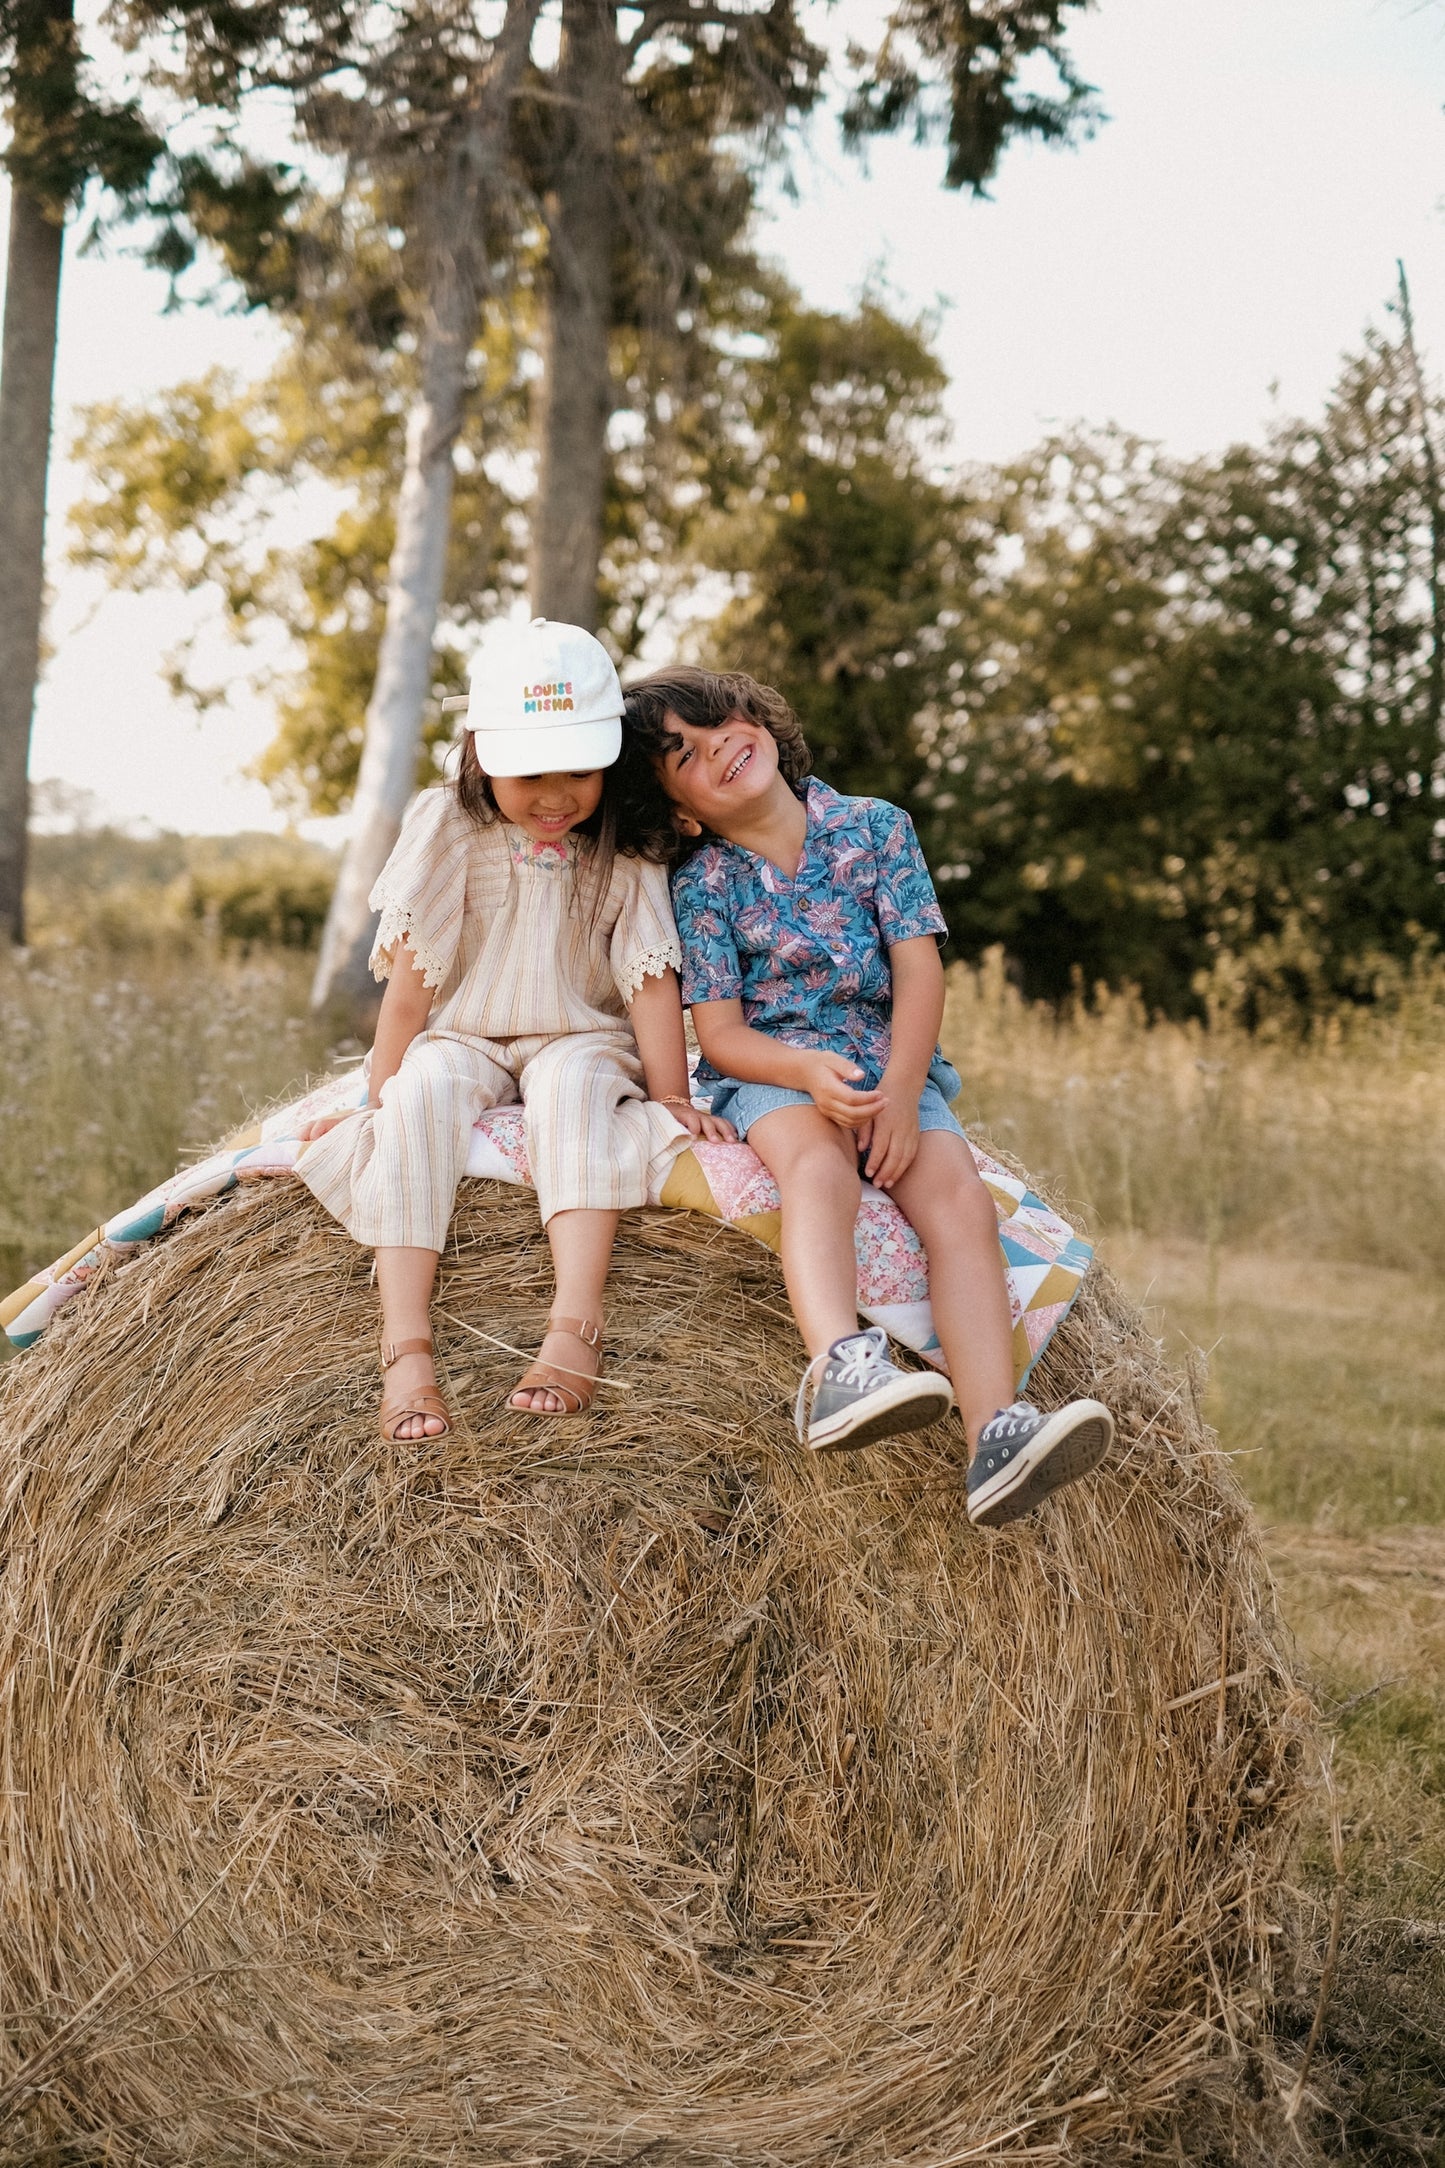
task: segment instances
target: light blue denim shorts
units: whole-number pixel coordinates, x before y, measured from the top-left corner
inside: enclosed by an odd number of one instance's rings
[[[810,1094],[790,1088],[723,1078],[713,1083],[711,1113],[732,1123],[741,1139],[745,1139],[750,1128],[765,1116],[782,1107],[814,1104]],[[919,1131],[944,1131],[962,1138],[966,1135],[948,1103],[961,1091],[961,1080],[956,1070],[940,1055],[933,1060],[919,1102]],[[869,1086],[872,1080],[865,1078],[859,1089]]]

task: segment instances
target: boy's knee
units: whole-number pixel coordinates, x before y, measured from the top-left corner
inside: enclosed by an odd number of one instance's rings
[[[993,1198],[972,1160],[951,1156],[941,1166],[929,1167],[926,1209],[929,1215],[946,1218],[949,1223],[971,1232],[990,1233],[997,1231],[997,1216]]]
[[[802,1143],[779,1179],[789,1187],[806,1185],[810,1191],[822,1190],[831,1195],[861,1198],[861,1181],[855,1160],[825,1135]]]
[[[981,1242],[996,1242],[998,1237],[998,1216],[992,1194],[976,1171],[967,1169],[957,1177],[956,1212],[969,1233]]]

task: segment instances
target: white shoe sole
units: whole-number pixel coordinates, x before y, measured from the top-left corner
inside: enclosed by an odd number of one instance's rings
[[[1015,1458],[1001,1468],[987,1486],[968,1497],[967,1510],[969,1521],[977,1526],[999,1527],[1027,1514],[1053,1492],[1092,1472],[1107,1451],[1114,1434],[1113,1418],[1101,1403],[1087,1399],[1074,1402],[1047,1421]]]
[[[955,1403],[951,1386],[943,1378],[911,1373],[874,1392],[824,1422],[809,1424],[806,1442],[811,1451],[827,1451],[860,1447],[883,1438],[929,1427],[949,1413]]]

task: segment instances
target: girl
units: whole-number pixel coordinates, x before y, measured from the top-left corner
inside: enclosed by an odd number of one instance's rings
[[[313,1122],[297,1173],[361,1244],[374,1246],[382,1314],[382,1435],[389,1443],[444,1436],[452,1423],[433,1368],[428,1304],[474,1122],[485,1109],[521,1098],[532,1173],[555,1267],[555,1297],[541,1351],[510,1398],[512,1407],[534,1414],[580,1414],[592,1403],[601,1359],[603,1292],[619,1211],[641,1205],[688,1135],[729,1139],[731,1128],[691,1106],[677,974],[681,960],[664,871],[618,833],[613,791],[623,702],[616,672],[601,645],[583,629],[542,621],[501,629],[473,666],[461,770],[455,783],[421,792],[369,900],[381,914],[371,966],[386,981],[362,1109]]]

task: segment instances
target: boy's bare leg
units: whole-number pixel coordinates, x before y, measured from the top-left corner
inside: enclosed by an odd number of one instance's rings
[[[400,1246],[377,1247],[375,1252],[376,1272],[381,1307],[383,1344],[431,1336],[429,1306],[440,1253],[429,1249]],[[431,1355],[418,1353],[400,1356],[386,1373],[388,1398],[408,1400],[421,1390],[436,1390],[437,1379]],[[429,1415],[412,1417],[397,1428],[397,1439],[411,1441],[439,1435],[446,1427],[440,1417]]]
[[[554,1316],[581,1319],[602,1328],[604,1293],[619,1217],[616,1210],[576,1209],[554,1213],[546,1229],[554,1263],[555,1291],[550,1310]],[[595,1375],[600,1358],[574,1335],[545,1335],[538,1357],[561,1371]],[[550,1388],[537,1386],[518,1389],[511,1397],[510,1406],[541,1413],[565,1413],[566,1402]]]
[[[827,1119],[813,1105],[778,1108],[751,1125],[746,1139],[775,1178],[781,1195],[781,1258],[790,1304],[810,1357],[821,1355],[837,1340],[858,1331],[856,1258],[854,1232],[861,1192],[855,1133]]]
[[[913,1163],[889,1192],[917,1232],[927,1254],[931,1303],[936,1331],[945,1354],[972,1457],[983,1424],[1015,1398],[1011,1318],[994,1204],[965,1142],[950,1132],[924,1131]]]

